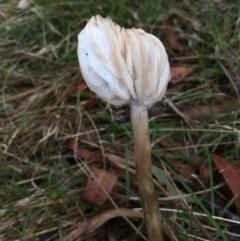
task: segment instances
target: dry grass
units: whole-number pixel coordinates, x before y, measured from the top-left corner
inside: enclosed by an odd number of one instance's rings
[[[211,163],[211,153],[214,152],[237,164],[239,157],[239,78],[240,74],[239,55],[239,7],[236,1],[227,2],[222,0],[211,3],[207,1],[194,2],[189,0],[177,4],[173,1],[141,1],[134,3],[123,1],[105,2],[104,1],[34,1],[30,8],[20,12],[16,8],[18,1],[2,1],[0,12],[0,54],[1,58],[0,71],[0,156],[0,241],[17,240],[62,240],[83,221],[113,207],[111,203],[102,208],[96,208],[81,199],[89,174],[89,166],[94,165],[119,175],[118,183],[111,195],[112,202],[119,208],[127,207],[131,209],[140,207],[134,173],[132,131],[129,122],[129,110],[125,107],[118,109],[108,108],[92,93],[86,89],[80,73],[76,53],[77,35],[90,17],[95,14],[109,15],[120,25],[141,27],[162,39],[167,48],[172,66],[194,67],[194,71],[178,84],[170,84],[166,99],[152,108],[149,113],[151,117],[150,127],[153,150],[154,171],[164,222],[170,229],[168,235],[172,235],[172,240],[228,240],[230,236],[224,236],[233,218],[228,216],[222,221],[211,216],[220,216],[219,210],[213,204],[219,204],[221,208],[235,212],[235,208],[231,201],[231,197],[222,195],[217,186],[220,182],[214,176],[215,170]],[[141,219],[118,217],[97,229],[83,235],[75,240],[114,240],[143,240],[146,235]],[[179,51],[172,50],[167,36],[163,34],[167,27],[163,23],[172,13],[176,16],[174,22],[174,32],[180,47]],[[99,158],[97,162],[92,158],[79,158],[73,150],[66,147],[67,140],[74,138],[77,145]],[[203,163],[214,173],[205,179],[198,173]],[[195,177],[185,176],[187,169],[181,170],[176,163],[180,163],[194,169]],[[180,195],[180,191],[192,195],[185,197]],[[177,197],[173,200],[165,197],[170,194]],[[116,157],[120,158],[118,162],[113,162]],[[239,218],[235,220],[239,226]],[[143,235],[137,234],[138,229]],[[205,217],[196,214],[203,213]],[[199,190],[201,194],[194,194]]]

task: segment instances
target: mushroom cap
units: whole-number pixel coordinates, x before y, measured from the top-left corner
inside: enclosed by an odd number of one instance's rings
[[[92,17],[78,36],[78,55],[81,72],[89,88],[105,101],[116,106],[121,106],[125,104],[132,104],[143,105],[149,108],[156,102],[161,100],[166,91],[167,85],[170,79],[170,68],[167,54],[161,41],[153,35],[147,33],[141,29],[126,29],[121,27],[109,18],[103,18],[98,15]]]

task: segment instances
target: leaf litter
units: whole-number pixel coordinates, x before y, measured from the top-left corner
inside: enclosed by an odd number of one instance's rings
[[[219,171],[219,172],[223,177],[232,192],[235,204],[238,214],[240,214],[240,167],[231,163],[227,161],[223,158],[215,154],[212,154],[212,158]]]
[[[146,231],[142,227],[142,219],[134,167],[132,135],[127,107],[105,109],[105,104],[89,92],[79,73],[79,68],[76,59],[76,36],[89,16],[80,3],[64,2],[52,2],[11,1],[1,4],[0,25],[2,33],[0,41],[2,60],[0,70],[0,106],[0,133],[1,169],[0,174],[1,190],[0,194],[1,208],[0,239],[4,241],[13,240],[65,240],[109,240],[109,232],[118,240],[129,239],[144,240]],[[151,137],[153,144],[152,168],[155,174],[154,182],[161,205],[166,234],[173,240],[213,240],[236,240],[239,232],[239,190],[238,186],[239,134],[238,112],[239,108],[238,92],[239,86],[238,56],[239,44],[238,14],[239,6],[233,3],[229,6],[221,1],[218,5],[201,4],[193,2],[174,3],[174,9],[170,6],[160,6],[155,0],[149,4],[132,2],[129,6],[122,7],[116,3],[111,5],[103,3],[97,6],[89,3],[89,8],[102,14],[114,12],[113,18],[124,26],[140,27],[157,35],[167,47],[171,65],[172,78],[167,95],[173,107],[180,111],[175,111],[164,101],[156,104],[149,112]],[[203,203],[220,226],[226,237],[219,234],[216,225],[200,207]],[[16,11],[16,5],[25,2],[24,11]],[[97,171],[96,179],[92,180],[90,175]],[[108,205],[109,198],[118,208]],[[139,18],[133,18],[129,11]],[[166,168],[168,164],[174,171]],[[211,160],[215,164],[210,168]]]

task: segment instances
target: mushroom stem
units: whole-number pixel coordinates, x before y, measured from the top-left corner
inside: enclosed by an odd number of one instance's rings
[[[133,130],[134,138],[135,160],[136,174],[138,185],[139,192],[141,199],[144,220],[148,235],[149,241],[163,241],[163,237],[161,223],[161,215],[159,209],[158,203],[153,183],[152,171],[151,166],[151,145],[149,133],[148,114],[146,107],[137,105],[131,105],[131,118]]]

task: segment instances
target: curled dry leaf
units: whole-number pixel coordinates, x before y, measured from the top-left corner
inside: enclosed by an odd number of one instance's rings
[[[215,154],[212,154],[212,158],[219,171],[222,175],[224,179],[225,180],[234,196],[235,200],[235,204],[237,209],[238,214],[240,214],[240,167],[233,164],[227,161],[223,158]]]
[[[189,68],[183,67],[172,67],[170,68],[171,74],[171,78],[170,83],[175,84],[179,83],[180,82],[191,72],[196,68],[192,67],[187,67]]]
[[[163,32],[164,32],[168,39],[169,44],[169,48],[173,49],[171,50],[179,51],[181,48],[177,40],[174,30],[174,20],[177,15],[173,14],[174,15],[170,15],[167,19],[164,24],[164,28]]]
[[[25,9],[29,8],[32,2],[32,0],[20,0],[18,4],[17,8],[21,10],[25,10]]]
[[[123,216],[127,217],[142,218],[142,214],[140,211],[136,211],[128,209],[118,209],[120,210],[111,209],[90,219],[79,224],[79,226],[70,233],[64,238],[64,241],[73,241],[77,239],[80,236],[85,233],[87,234],[92,232],[96,229],[98,228],[110,219]]]
[[[64,239],[64,241],[73,241],[80,237],[83,234],[89,234],[109,220],[117,217],[138,218],[143,218],[142,212],[129,209],[122,208],[117,210],[116,209],[112,209],[98,215],[97,215],[90,219],[79,224],[79,226],[67,235]],[[167,236],[171,238],[173,237],[173,233],[168,227],[166,224],[162,223],[162,227],[164,232]]]
[[[94,167],[90,169],[92,173],[89,176],[88,181],[83,193],[82,198],[84,200],[94,205],[94,206],[101,207],[105,202],[108,198],[108,196],[111,192],[117,181],[118,177],[115,175],[111,173],[104,170]]]

